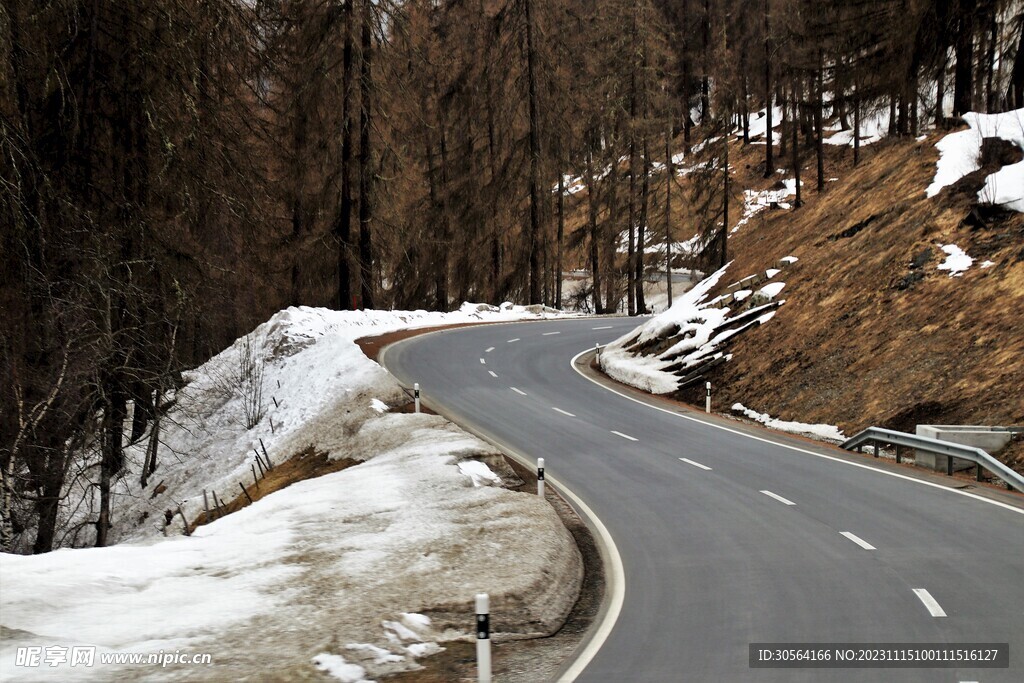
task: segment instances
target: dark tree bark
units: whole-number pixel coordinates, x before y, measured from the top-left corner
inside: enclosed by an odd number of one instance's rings
[[[764,72],[765,86],[766,126],[765,140],[766,148],[764,177],[768,178],[775,174],[773,151],[773,102],[772,63],[770,21],[770,0],[764,0],[763,10],[764,32]]]
[[[541,152],[540,121],[538,81],[537,47],[532,12],[533,0],[523,0],[527,57],[527,81],[528,91],[530,168],[529,172],[530,224],[527,245],[529,257],[529,301],[532,305],[541,303],[541,268],[540,264],[541,216],[541,181],[540,174]]]
[[[363,0],[361,25],[360,96],[359,212],[359,260],[361,308],[371,309],[375,306],[373,268],[372,219],[372,183],[373,179],[371,139],[372,76],[371,68],[372,60],[372,37],[371,33],[372,9],[370,0]]]
[[[971,0],[964,0],[956,36],[955,51],[956,60],[953,103],[953,116],[960,116],[972,110],[973,77],[974,25],[974,7],[976,3]]]
[[[338,291],[335,303],[338,310],[349,310],[353,308],[351,282],[352,278],[350,260],[351,256],[352,176],[353,141],[352,126],[354,58],[352,29],[353,17],[352,4],[354,0],[345,0],[342,6],[344,36],[342,62],[342,112],[340,201],[334,228],[334,234],[337,244],[337,261],[336,270]]]
[[[1024,108],[1024,30],[1022,28],[1013,65],[1009,83],[1006,94],[1006,100],[1010,109],[1017,109]]]

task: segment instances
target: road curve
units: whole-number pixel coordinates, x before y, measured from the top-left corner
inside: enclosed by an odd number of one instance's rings
[[[603,645],[576,680],[589,682],[764,681],[1024,681],[1024,514],[1019,510],[890,474],[883,468],[852,466],[828,450],[758,432],[755,439],[740,429],[722,429],[646,406],[593,383],[573,369],[570,360],[580,351],[617,338],[637,323],[628,319],[577,319],[459,328],[413,338],[390,346],[382,362],[404,383],[419,382],[425,399],[455,420],[524,456],[546,458],[547,472],[572,491],[604,524],[621,554],[625,587],[623,608]],[[1010,643],[1010,668],[749,668],[750,643]]]

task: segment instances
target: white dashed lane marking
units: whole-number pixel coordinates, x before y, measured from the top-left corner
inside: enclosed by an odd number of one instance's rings
[[[551,332],[543,333],[542,336],[549,336],[556,335],[560,334],[560,331],[553,331],[555,332]]]
[[[779,495],[767,490],[762,490],[761,493],[787,505],[794,506],[795,503]]]
[[[493,351],[495,347],[491,346],[493,347],[486,348],[485,353],[489,353]]]
[[[492,377],[497,378],[498,376],[494,371],[490,370],[488,372]]]
[[[945,617],[948,616],[935,599],[926,589],[920,588],[916,588],[912,590],[918,598],[928,610],[932,617]]]
[[[527,396],[526,392],[523,391],[515,387],[511,387],[512,391],[513,391],[523,396]]]
[[[860,538],[851,532],[846,531],[840,532],[842,536],[846,537],[846,538],[855,543],[861,547],[866,550],[877,550],[874,546]]]
[[[712,468],[702,464],[686,458],[679,458],[681,461],[701,469],[704,470],[710,471]]]
[[[610,325],[606,326],[593,327],[592,329],[595,330],[600,330],[611,329],[614,327]]]
[[[639,440],[631,436],[611,429],[611,433],[615,434],[621,437],[634,442],[638,441]]]
[[[519,338],[515,338],[507,340],[507,343],[512,343],[517,342],[521,339]]]
[[[552,407],[553,410],[569,417],[576,417],[576,415],[556,407]]]

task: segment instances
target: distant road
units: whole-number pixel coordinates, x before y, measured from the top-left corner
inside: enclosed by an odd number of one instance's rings
[[[1024,513],[893,474],[906,471],[789,438],[722,422],[726,429],[651,408],[592,383],[569,366],[577,352],[614,340],[638,321],[615,318],[481,326],[457,329],[410,339],[391,347],[384,358],[388,369],[405,383],[419,382],[427,401],[460,423],[529,458],[546,457],[547,472],[576,494],[606,526],[623,561],[625,594],[622,610],[608,638],[577,680],[622,683],[697,681],[976,681],[983,683],[1024,681]],[[1010,643],[1010,668],[816,669],[750,669],[747,646],[758,643]]]

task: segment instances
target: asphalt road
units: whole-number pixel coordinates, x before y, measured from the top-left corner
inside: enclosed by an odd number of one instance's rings
[[[652,408],[601,387],[573,370],[570,360],[581,351],[617,338],[638,321],[625,319],[585,319],[461,328],[406,340],[389,348],[384,363],[403,383],[419,382],[426,401],[452,418],[525,457],[546,457],[547,472],[584,502],[608,530],[623,564],[625,592],[622,608],[606,640],[576,680],[589,682],[764,681],[1024,681],[1024,513],[891,473],[905,471],[765,432],[741,427],[721,428]],[[1010,643],[1010,668],[749,668],[748,645],[770,643],[887,643]]]

